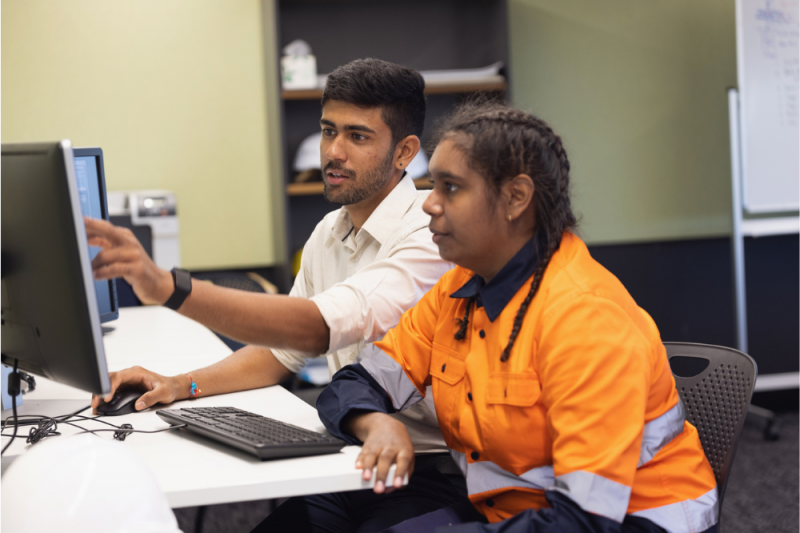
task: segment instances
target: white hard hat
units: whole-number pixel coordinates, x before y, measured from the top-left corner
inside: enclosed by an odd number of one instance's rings
[[[321,132],[317,132],[304,139],[300,145],[296,154],[293,167],[295,172],[299,172],[316,169],[320,170],[320,152]]]
[[[320,152],[321,132],[317,132],[304,139],[297,150],[293,166],[294,172],[302,172],[310,170],[320,170]],[[421,148],[416,156],[410,163],[406,170],[411,179],[415,179],[423,176],[427,174],[428,166],[428,158]]]
[[[423,149],[421,147],[420,149],[414,158],[409,164],[407,168],[407,175],[413,180],[425,176],[428,172],[428,159]]]
[[[62,533],[180,533],[176,519],[147,464],[125,443],[100,438],[86,434],[70,437],[57,437],[38,444],[10,465],[2,480],[2,531],[22,531],[32,533],[58,531]]]

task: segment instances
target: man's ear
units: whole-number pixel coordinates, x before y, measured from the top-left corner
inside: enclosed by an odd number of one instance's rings
[[[508,222],[514,221],[520,218],[528,209],[533,202],[533,198],[535,191],[535,186],[531,177],[526,174],[520,174],[502,184],[503,196],[506,201],[506,205],[500,207],[505,209],[505,217]]]
[[[420,139],[415,135],[409,135],[398,142],[395,149],[394,164],[395,168],[405,170],[416,155],[420,149]]]

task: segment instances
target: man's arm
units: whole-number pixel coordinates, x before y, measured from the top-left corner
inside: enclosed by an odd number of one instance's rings
[[[111,391],[104,397],[105,401],[110,401],[119,386],[138,387],[146,391],[137,401],[135,406],[138,411],[159,403],[169,403],[190,397],[191,380],[196,383],[202,396],[259,388],[274,385],[283,381],[293,375],[274,356],[270,349],[254,346],[246,346],[213,365],[184,374],[168,377],[157,374],[140,367],[133,367],[117,372],[110,373]],[[100,403],[100,396],[93,396],[91,408],[95,409]]]
[[[180,313],[224,335],[245,343],[319,354],[328,351],[330,331],[315,302],[302,298],[252,293],[219,287],[208,283],[195,282],[191,293],[179,309]],[[162,304],[172,295],[174,284],[171,273],[156,266],[130,230],[114,226],[106,221],[85,218],[89,245],[103,248],[93,261],[94,279],[124,278],[129,284],[143,303]]]

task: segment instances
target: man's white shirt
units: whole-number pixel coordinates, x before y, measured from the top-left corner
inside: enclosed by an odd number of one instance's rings
[[[416,190],[412,180],[405,176],[386,197],[356,233],[346,207],[328,214],[317,226],[304,247],[300,270],[289,296],[311,299],[318,307],[330,330],[329,350],[326,354],[331,375],[346,365],[359,361],[376,351],[372,343],[383,338],[387,331],[397,324],[402,314],[420,299],[452,265],[442,260],[428,228],[430,217],[422,211],[422,205],[429,193]],[[397,416],[405,423],[417,452],[448,451],[439,432],[429,389],[425,401]],[[308,359],[321,354],[273,349],[273,354],[288,370],[297,373],[304,367]]]

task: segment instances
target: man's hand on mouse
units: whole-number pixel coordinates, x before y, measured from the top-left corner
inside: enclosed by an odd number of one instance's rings
[[[97,407],[103,402],[110,402],[118,388],[122,386],[140,388],[146,392],[138,399],[135,405],[135,410],[140,411],[158,403],[169,403],[189,397],[191,380],[187,374],[169,377],[157,374],[141,367],[136,366],[117,372],[113,372],[109,374],[111,389],[109,393],[103,397],[97,395],[93,395],[91,404],[94,414],[97,414]]]
[[[164,304],[174,290],[174,282],[171,273],[156,266],[132,232],[127,228],[117,227],[107,221],[86,217],[84,218],[89,245],[103,248],[92,261],[93,275],[96,280],[102,280],[122,277],[131,285],[135,294],[144,304]]]

